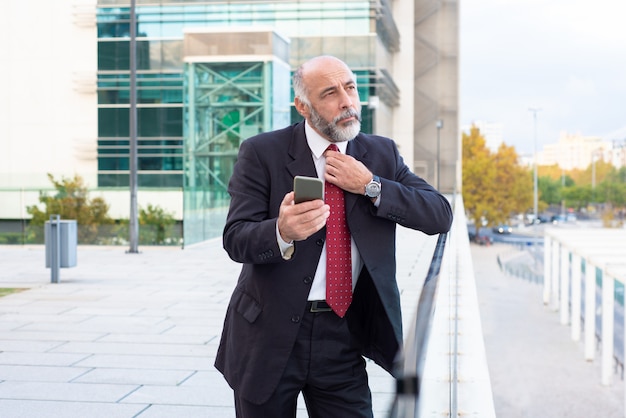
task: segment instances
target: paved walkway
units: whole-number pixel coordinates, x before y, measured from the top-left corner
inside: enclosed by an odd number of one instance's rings
[[[0,298],[0,417],[5,418],[197,418],[234,417],[231,389],[212,365],[227,303],[236,281],[240,266],[228,259],[218,239],[201,245],[184,249],[174,248],[143,247],[140,254],[125,254],[126,247],[79,247],[77,268],[61,269],[59,284],[50,284],[50,271],[44,267],[44,247],[0,247],[0,287],[29,287],[26,291]],[[503,275],[497,267],[497,253],[511,251],[510,247],[498,244],[489,247],[471,246],[489,366],[497,415],[504,418],[530,417],[553,418],[624,417],[623,383],[617,376],[612,387],[601,387],[599,364],[584,362],[580,344],[570,341],[568,328],[559,324],[558,314],[543,306],[540,285]],[[400,228],[398,243],[398,278],[407,328],[415,311],[415,304],[432,255],[435,239]],[[394,382],[386,373],[372,363],[368,363],[376,417],[386,417],[392,401]],[[299,417],[306,417],[305,409],[299,408]]]
[[[497,254],[504,256],[518,251],[505,244],[496,244],[489,247],[483,247],[475,245],[471,246],[485,344],[494,400],[496,416],[507,418],[624,418],[624,384],[619,375],[613,376],[613,386],[602,386],[599,352],[594,362],[585,362],[583,342],[572,342],[570,327],[559,324],[559,314],[543,304],[542,285],[506,275],[500,272],[497,266]]]
[[[60,283],[50,284],[50,270],[45,268],[44,248],[0,246],[0,287],[29,287],[26,291],[0,298],[0,418],[157,418],[234,417],[232,392],[213,364],[226,307],[241,267],[228,259],[222,248],[220,238],[198,246],[185,248],[142,247],[139,254],[126,254],[123,247],[79,247],[77,267],[60,270]],[[399,280],[407,322],[412,319],[422,280],[425,276],[436,240],[416,232],[400,229],[398,238]],[[393,378],[370,361],[368,365],[376,417],[385,417],[391,405],[394,388]],[[304,409],[300,407],[299,416],[306,416]]]

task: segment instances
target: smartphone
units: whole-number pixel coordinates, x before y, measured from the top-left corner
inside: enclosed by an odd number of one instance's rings
[[[305,201],[319,199],[323,199],[324,195],[324,182],[318,178],[302,176],[294,176],[294,184],[293,188],[295,193],[295,204]]]

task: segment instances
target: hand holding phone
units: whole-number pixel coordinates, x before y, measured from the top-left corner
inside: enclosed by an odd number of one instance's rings
[[[295,193],[295,196],[294,200],[296,204],[306,201],[318,199],[323,199],[324,195],[324,182],[318,178],[302,176],[295,176],[293,189]]]

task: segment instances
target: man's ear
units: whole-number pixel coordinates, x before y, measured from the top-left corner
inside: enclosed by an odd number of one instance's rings
[[[309,111],[309,106],[299,99],[299,97],[294,97],[294,102],[296,109],[300,115],[304,117],[305,119],[309,117],[310,112]]]

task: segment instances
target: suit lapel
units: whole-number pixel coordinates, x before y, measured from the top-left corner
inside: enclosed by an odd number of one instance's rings
[[[291,161],[287,163],[287,169],[292,176],[301,175],[313,177],[317,177],[317,174],[311,153],[311,151],[307,143],[304,131],[304,122],[300,122],[294,129],[288,152],[291,159]]]

